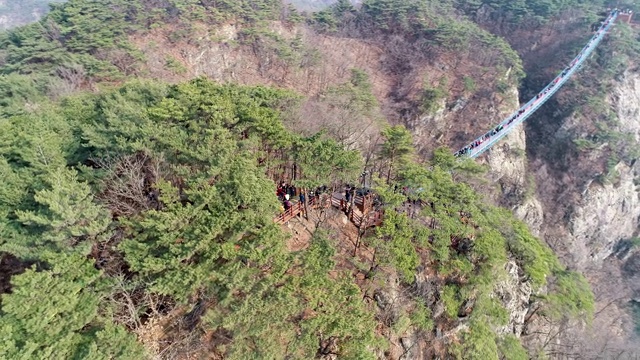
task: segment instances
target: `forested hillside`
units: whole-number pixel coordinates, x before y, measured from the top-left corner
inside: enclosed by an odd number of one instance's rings
[[[482,29],[472,20],[482,3],[396,0],[367,0],[357,9],[346,0],[306,17],[276,0],[218,1],[72,0],[55,6],[44,20],[0,34],[0,173],[3,183],[0,192],[0,358],[79,358],[124,359],[158,358],[269,359],[402,358],[525,359],[546,353],[546,347],[524,347],[519,338],[530,319],[552,323],[571,320],[588,323],[594,314],[594,297],[585,278],[562,264],[547,245],[532,235],[527,226],[486,196],[496,189],[487,179],[487,168],[469,160],[457,161],[448,149],[433,146],[442,139],[417,140],[405,126],[387,123],[437,113],[453,94],[479,101],[503,101],[525,75],[521,59],[506,41]],[[355,226],[336,208],[316,208],[282,226],[273,221],[281,212],[276,190],[283,180],[308,191],[324,188],[325,198],[351,184],[369,183],[375,196],[374,210],[384,216],[378,227]],[[357,62],[344,66],[342,78],[322,78],[323,85],[300,84],[293,80],[314,77],[328,57],[308,39],[378,43],[379,74]],[[182,53],[214,46],[235,56],[256,59],[255,75],[230,71],[224,84],[204,77]],[[486,3],[543,22],[566,7],[578,6],[578,2]],[[465,124],[444,139],[460,141]],[[223,38],[220,29],[233,28],[234,39]],[[285,28],[304,29],[288,38]],[[483,106],[461,110],[466,117]],[[265,85],[236,84],[234,79]],[[154,60],[158,48],[166,57]]]
[[[489,356],[505,346],[515,347],[512,338],[495,336],[490,329],[507,323],[508,315],[491,294],[509,255],[515,257],[535,288],[546,285],[548,275],[554,275],[558,293],[540,298],[549,316],[579,315],[590,310],[588,286],[559,266],[550,252],[509,215],[482,204],[468,187],[452,180],[452,175],[478,171],[473,164],[459,165],[445,152],[439,152],[429,171],[411,160],[408,133],[400,128],[386,129],[379,159],[388,163],[381,173],[391,172],[389,183],[380,182],[385,211],[385,225],[364,238],[364,246],[377,252],[372,265],[364,265],[361,258],[337,253],[336,236],[316,228],[310,247],[294,254],[284,250],[285,235],[272,220],[277,212],[274,181],[295,166],[300,175],[297,181],[309,187],[356,179],[361,162],[358,153],[343,150],[333,141],[319,134],[305,139],[288,132],[280,122],[278,108],[293,101],[295,95],[277,90],[216,85],[203,80],[170,87],[152,83],[133,83],[100,95],[79,95],[36,111],[7,118],[2,124],[3,179],[3,250],[19,259],[27,271],[11,278],[11,294],[4,294],[0,328],[11,346],[3,348],[3,356],[11,359],[28,350],[35,357],[86,356],[113,350],[116,357],[143,351],[124,330],[140,330],[149,319],[181,309],[189,312],[177,320],[193,331],[197,326],[204,346],[233,358],[290,356],[306,358],[318,352],[318,344],[332,338],[338,354],[369,357],[386,347],[379,325],[400,333],[413,326],[428,335],[436,322],[445,330],[464,308],[471,308],[467,341],[448,350]],[[387,286],[379,281],[396,272],[411,304],[398,318],[379,324],[374,305],[361,300],[365,294]],[[434,275],[433,286],[441,287],[445,312],[433,319],[426,299],[414,287],[417,268],[426,268]],[[408,185],[425,190],[415,196],[430,203],[414,220],[401,210],[403,195],[392,189]],[[352,277],[370,266],[380,268],[358,287]],[[473,242],[473,247],[451,248],[453,238]],[[467,212],[470,222],[459,219],[459,210]],[[430,227],[421,223],[428,218],[439,225]],[[173,351],[192,351],[193,343]],[[43,313],[51,314],[46,322],[38,320]],[[217,335],[233,341],[218,343]],[[175,337],[186,335],[177,330]]]

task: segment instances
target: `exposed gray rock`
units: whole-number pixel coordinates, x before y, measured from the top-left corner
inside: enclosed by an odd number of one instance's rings
[[[529,305],[532,289],[530,282],[526,281],[521,281],[521,270],[515,261],[511,260],[505,265],[505,269],[508,275],[507,279],[498,283],[494,290],[495,295],[507,310],[509,314],[509,323],[506,325],[495,330],[499,334],[513,334],[518,337],[522,334],[525,318],[529,310]]]
[[[616,87],[613,92],[612,98],[620,123],[620,127],[623,132],[633,134],[636,141],[640,142],[640,111],[640,75],[636,73],[626,72]]]
[[[499,183],[503,198],[503,202],[513,207],[515,215],[529,225],[534,235],[540,236],[544,218],[544,213],[542,205],[533,192],[534,184],[530,184],[531,179],[527,176],[526,137],[524,129],[524,124],[520,124],[499,143],[490,150],[487,159],[490,169],[490,174],[492,181]],[[512,95],[513,101],[503,109],[502,114],[506,116],[518,108],[518,94],[517,89],[512,89]]]
[[[458,98],[450,107],[450,111],[452,112],[456,112],[463,109],[466,105],[468,101],[466,98]]]
[[[586,188],[580,201],[575,205],[569,221],[568,226],[571,238],[567,239],[573,262],[579,268],[600,263],[614,253],[615,246],[618,241],[634,236],[638,228],[638,220],[640,216],[640,198],[634,181],[637,165],[632,168],[620,162],[615,168],[619,175],[618,180],[615,184],[608,184],[602,185],[597,182],[593,182]]]
[[[386,309],[389,304],[390,304],[386,296],[383,292],[377,291],[374,295],[374,299],[376,302],[377,306],[381,309]]]
[[[563,335],[563,347],[568,344],[587,353],[587,348],[603,346],[599,339],[606,339],[610,346],[615,343],[623,344],[624,340],[631,332],[632,325],[625,308],[632,292],[640,289],[640,276],[636,275],[636,252],[625,245],[625,241],[639,234],[640,218],[640,193],[636,185],[640,172],[638,163],[630,165],[619,163],[613,168],[617,174],[610,183],[602,183],[597,165],[591,174],[586,164],[601,164],[603,150],[607,144],[602,144],[599,149],[580,153],[580,163],[576,167],[581,175],[576,175],[570,166],[565,172],[553,172],[553,164],[538,160],[534,170],[537,178],[546,182],[538,184],[538,190],[545,207],[553,216],[542,217],[542,206],[538,209],[534,202],[516,208],[516,215],[524,220],[556,250],[566,265],[585,274],[591,284],[596,296],[596,317],[591,330],[579,323],[572,327],[575,333]],[[608,100],[618,117],[618,131],[631,134],[636,141],[640,141],[640,75],[628,71],[614,86]],[[586,138],[590,133],[581,116],[569,116],[561,120],[562,124],[551,141],[557,143],[568,142],[576,138]],[[556,194],[555,198],[549,198],[549,194]],[[639,144],[627,144],[634,147]]]
[[[525,149],[526,143],[523,125],[521,124],[490,150],[487,158],[491,171],[490,175],[492,180],[500,184],[503,195],[510,198],[519,199],[523,197],[526,190],[526,164]]]
[[[428,137],[439,137],[451,128],[451,122],[446,118],[449,113],[446,106],[446,99],[439,99],[436,106],[436,110],[429,114],[425,114],[414,121],[407,122],[408,124],[417,138]]]
[[[525,202],[517,207],[514,212],[516,216],[527,224],[528,224],[532,234],[538,237],[540,236],[544,220],[544,213],[542,205],[537,198],[532,196],[524,201]]]
[[[400,343],[402,348],[404,352],[399,358],[399,360],[419,359],[423,358],[421,350],[419,346],[419,340],[417,335],[414,331],[410,336],[400,338]]]

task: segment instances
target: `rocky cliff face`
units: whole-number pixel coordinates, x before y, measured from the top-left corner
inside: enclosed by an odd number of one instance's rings
[[[622,162],[616,164],[611,182],[602,182],[600,169],[595,164],[602,161],[597,149],[590,153],[583,154],[560,173],[550,159],[527,159],[524,151],[527,141],[559,142],[571,140],[570,134],[578,128],[579,118],[572,116],[564,119],[552,139],[527,138],[523,129],[516,130],[487,154],[484,159],[490,165],[492,178],[500,185],[502,192],[501,202],[513,208],[516,215],[530,225],[534,233],[544,239],[558,254],[568,266],[584,273],[590,281],[598,302],[595,322],[600,338],[610,337],[620,347],[629,346],[622,340],[631,336],[633,324],[625,309],[629,300],[640,296],[640,285],[632,281],[637,278],[640,255],[629,240],[638,235],[640,228],[640,192],[637,184],[640,168],[638,163],[626,164]],[[636,141],[640,141],[640,74],[627,72],[615,85],[607,100],[619,119],[619,130],[634,136]],[[598,339],[583,328],[580,335],[572,338],[586,348],[592,345],[588,339]],[[536,189],[532,188],[531,178],[535,178]]]
[[[374,94],[379,99],[384,99],[391,87],[391,80],[382,75],[380,59],[383,55],[381,47],[360,40],[319,35],[304,27],[286,27],[278,22],[272,22],[269,29],[280,38],[279,43],[271,43],[262,38],[246,46],[239,45],[242,41],[241,28],[231,24],[222,26],[213,33],[203,26],[197,27],[187,40],[174,43],[170,40],[171,28],[152,31],[142,36],[131,39],[145,55],[149,72],[152,77],[165,80],[180,81],[199,76],[205,76],[219,82],[232,82],[250,85],[260,84],[293,89],[309,96],[314,96],[332,86],[349,80],[352,68],[357,67],[370,74]],[[277,47],[298,40],[305,48],[301,53],[300,58],[286,59],[279,55]],[[166,66],[168,61],[180,63],[184,70],[178,72]]]
[[[615,107],[620,123],[621,130],[627,133],[634,135],[636,141],[640,143],[640,74],[631,71],[627,71],[612,93],[611,100]]]
[[[539,234],[543,221],[543,214],[542,203],[535,197],[532,180],[527,171],[527,159],[525,154],[526,138],[523,124],[519,125],[497,145],[490,150],[486,156],[481,157],[480,161],[488,164],[491,183],[498,184],[501,198],[499,202],[511,207],[521,219],[525,220],[531,227],[535,235]],[[531,284],[523,278],[522,271],[515,261],[511,260],[504,266],[508,277],[499,283],[494,290],[494,296],[502,302],[509,314],[509,324],[494,330],[500,334],[513,334],[519,338],[524,329],[525,319],[530,310],[532,290]],[[447,102],[443,100],[439,105],[437,110],[430,114],[422,116],[409,124],[417,138],[435,137],[439,141],[439,134],[453,129],[457,124],[451,121],[466,104],[466,100],[462,102],[453,101],[453,106],[447,106]],[[498,100],[485,102],[479,105],[485,108],[483,112],[492,115],[492,124],[509,115],[519,107],[517,89],[513,88]],[[468,142],[487,129],[475,129],[479,132],[474,135],[470,133],[468,137]],[[459,329],[457,328],[449,334],[442,334],[443,338],[454,336]],[[464,327],[464,321],[459,325]]]
[[[579,202],[575,204],[567,225],[569,232],[569,247],[573,262],[579,269],[585,269],[591,265],[598,267],[604,261],[613,254],[615,246],[619,241],[631,238],[637,233],[640,215],[640,199],[634,179],[640,174],[640,169],[637,164],[631,168],[622,162],[615,166],[615,170],[619,175],[616,183],[602,185],[594,181],[589,182],[585,187]]]
[[[492,182],[498,184],[500,191],[499,202],[513,210],[517,216],[529,225],[534,235],[540,236],[543,222],[543,208],[541,203],[535,196],[535,183],[533,177],[529,174],[526,153],[526,137],[524,125],[522,123],[501,141],[488,151],[487,155],[480,159],[488,164],[490,171],[489,175]],[[519,107],[518,100],[518,92],[515,88],[510,91],[511,96],[508,105],[503,106],[500,115],[507,116]]]
[[[533,292],[532,287],[529,281],[523,281],[522,276],[522,271],[514,260],[510,260],[505,266],[508,277],[506,280],[499,283],[495,290],[495,294],[502,303],[509,313],[509,320],[508,324],[496,330],[500,334],[512,334],[519,338],[523,332],[526,316],[530,309],[531,296]]]
[[[549,188],[542,183],[553,183],[558,193],[563,193],[562,204],[558,204],[557,198],[551,198],[543,191],[538,191],[537,196],[550,211],[560,205],[567,210],[561,214],[555,213],[554,219],[545,218],[544,225],[547,229],[543,232],[546,239],[552,246],[564,253],[569,264],[583,271],[598,268],[612,255],[618,242],[633,237],[638,233],[640,222],[640,194],[636,185],[640,169],[638,163],[628,164],[620,162],[615,165],[610,182],[603,182],[599,177],[600,173],[596,170],[588,171],[589,163],[593,162],[595,169],[597,160],[597,150],[579,158],[575,165],[569,167],[565,173],[553,175],[545,163],[533,169],[540,189]],[[627,72],[622,79],[615,84],[608,101],[618,117],[620,131],[634,135],[636,140],[640,139],[640,83],[640,74]],[[574,129],[573,123],[580,120],[570,116],[557,131],[556,138],[563,139]],[[545,141],[545,139],[533,139],[530,141]]]

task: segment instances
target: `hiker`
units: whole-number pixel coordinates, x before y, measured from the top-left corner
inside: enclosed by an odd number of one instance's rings
[[[305,202],[305,196],[304,191],[303,193],[301,189],[299,196],[299,201],[301,205],[300,208],[301,210],[299,214],[300,216],[304,216],[306,219],[307,215],[306,210],[307,210]]]
[[[285,197],[285,199],[283,203],[285,210],[285,211],[289,210],[292,206],[292,204],[290,200],[289,201],[290,197],[289,194],[285,194],[284,199]]]
[[[286,193],[291,197],[295,196],[296,192],[296,190],[295,186],[292,185],[288,185],[286,189]]]
[[[283,188],[282,187],[278,187],[276,193],[277,196],[280,201],[282,201],[285,193]]]

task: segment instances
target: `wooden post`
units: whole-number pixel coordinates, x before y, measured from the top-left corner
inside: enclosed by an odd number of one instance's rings
[[[351,195],[350,200],[351,209],[353,209],[353,208],[355,201],[355,189],[353,192],[351,188],[347,191],[349,191]]]
[[[304,216],[307,221],[309,220],[308,215],[308,209],[307,205],[308,199],[308,193],[303,187],[301,190],[301,194],[304,194],[304,198],[303,205]]]

